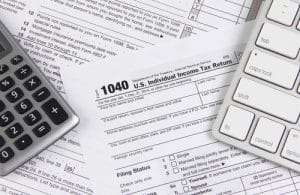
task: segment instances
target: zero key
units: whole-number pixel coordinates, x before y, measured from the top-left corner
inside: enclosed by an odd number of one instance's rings
[[[59,125],[68,119],[68,115],[64,109],[62,107],[56,100],[52,98],[44,104],[43,103],[42,108],[44,111],[52,121],[54,124]]]

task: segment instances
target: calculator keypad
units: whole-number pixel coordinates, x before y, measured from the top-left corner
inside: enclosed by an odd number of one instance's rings
[[[25,150],[34,143],[37,139],[42,141],[42,139],[51,133],[52,127],[55,131],[55,126],[64,123],[69,118],[68,114],[56,99],[52,95],[52,91],[47,86],[43,85],[42,79],[36,75],[33,67],[20,55],[16,55],[8,62],[0,64],[0,93],[3,92],[2,99],[0,99],[0,129],[3,128],[0,132],[0,164],[5,163],[19,155],[19,151]]]

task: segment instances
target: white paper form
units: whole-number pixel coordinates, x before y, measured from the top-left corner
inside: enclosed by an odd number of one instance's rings
[[[81,117],[81,136],[89,164],[89,168],[97,188],[97,194],[212,194],[296,194],[300,186],[300,178],[297,174],[230,146],[221,144],[212,138],[210,131],[227,88],[243,49],[243,45],[232,46],[233,43],[242,43],[247,39],[239,39],[244,32],[240,31],[223,33],[227,38],[218,34],[198,39],[185,40],[179,43],[159,47],[139,55],[132,55],[125,58],[116,59],[105,66],[109,67],[104,73],[96,63],[80,68],[71,67],[63,69],[63,76],[68,94],[71,102]],[[245,33],[250,30],[244,29]]]
[[[235,0],[231,1],[223,0],[212,0],[208,1],[200,0],[171,0],[167,1],[163,0],[151,0],[147,1],[135,0],[41,0],[37,1],[21,0],[3,0],[0,2],[1,18],[21,42],[32,57],[36,58],[36,62],[41,65],[43,70],[51,79],[59,91],[63,91],[63,87],[61,81],[59,71],[61,64],[82,64],[93,60],[99,60],[128,51],[132,51],[159,43],[163,40],[186,37],[192,35],[199,35],[205,32],[244,23],[253,0]]]
[[[232,1],[195,1],[191,0],[185,1],[150,1],[146,4],[142,1],[124,1],[104,0],[98,1],[78,0],[44,0],[40,1],[34,0],[0,0],[0,18],[15,36],[60,92],[65,93],[60,76],[60,69],[62,65],[81,65],[92,60],[101,60],[111,56],[149,46],[167,39],[178,38],[194,35],[199,35],[203,32],[225,27],[229,27],[244,22],[252,1],[244,1],[240,0]],[[89,186],[89,179],[84,170],[85,163],[83,159],[76,131],[72,131],[53,146],[7,177],[0,180],[1,190],[8,193],[51,194],[69,193],[78,194],[92,194],[93,190]]]

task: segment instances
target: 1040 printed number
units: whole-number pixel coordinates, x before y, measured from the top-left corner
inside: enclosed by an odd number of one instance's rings
[[[120,81],[122,82],[118,82],[114,84],[110,84],[102,86],[101,89],[103,91],[104,95],[113,94],[118,91],[123,91],[129,89],[129,85],[127,81]]]

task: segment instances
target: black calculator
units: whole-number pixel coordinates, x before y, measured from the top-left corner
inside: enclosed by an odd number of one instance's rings
[[[14,38],[0,21],[0,175],[5,175],[12,171],[25,162],[33,157],[54,142],[73,128],[79,123],[79,119],[70,107],[59,94]]]

